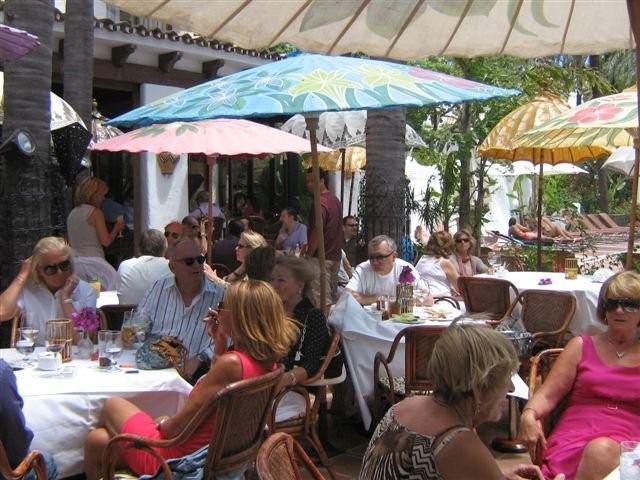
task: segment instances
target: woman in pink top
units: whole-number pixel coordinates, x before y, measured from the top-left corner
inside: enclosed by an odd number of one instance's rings
[[[615,275],[602,285],[598,306],[598,317],[608,327],[605,332],[594,336],[584,335],[571,340],[555,363],[548,377],[524,409],[521,419],[521,436],[531,449],[543,448],[542,470],[546,478],[563,473],[568,479],[602,479],[618,465],[620,453],[620,441],[637,440],[640,430],[640,344],[638,340],[638,326],[640,322],[640,276],[637,272],[627,271]],[[567,405],[549,437],[545,438],[540,422],[564,399],[568,400]]]
[[[165,439],[177,436],[201,407],[212,400],[217,392],[234,382],[255,377],[270,372],[275,368],[277,360],[285,356],[298,337],[298,328],[286,317],[280,298],[270,285],[263,281],[248,280],[231,285],[225,295],[224,303],[228,308],[219,308],[208,316],[209,334],[214,342],[215,359],[209,372],[200,379],[191,392],[184,408],[172,416],[155,419],[125,399],[113,398],[107,400],[103,409],[101,426],[90,433],[85,444],[85,472],[88,480],[99,479],[102,471],[102,456],[107,444],[112,437],[120,433],[129,433],[157,439]],[[180,457],[194,452],[209,443],[215,426],[215,410],[185,442],[170,448],[156,450],[164,459]],[[130,449],[123,452],[122,458],[137,475],[154,474],[159,468],[159,462],[147,452]],[[236,349],[227,353],[227,341],[230,336]]]

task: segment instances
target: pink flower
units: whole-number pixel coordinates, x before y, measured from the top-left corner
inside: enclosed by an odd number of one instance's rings
[[[100,323],[99,317],[95,308],[85,307],[80,312],[76,312],[72,313],[71,318],[73,326],[77,328],[82,328],[88,331],[94,331],[98,330]]]
[[[588,124],[600,121],[606,121],[614,119],[618,114],[624,111],[624,109],[610,102],[608,103],[603,103],[599,105],[582,109],[571,117],[568,121],[580,124]]]
[[[411,267],[407,265],[408,266],[404,266],[400,274],[398,279],[399,283],[404,284],[413,284],[416,280],[414,275],[413,274]]]

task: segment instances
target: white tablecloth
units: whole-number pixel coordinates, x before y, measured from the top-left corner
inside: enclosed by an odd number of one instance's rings
[[[576,309],[574,317],[570,324],[569,329],[574,335],[585,334],[594,334],[603,332],[606,327],[598,321],[596,313],[598,296],[602,283],[596,283],[592,281],[590,276],[579,275],[577,279],[573,280],[565,279],[564,273],[536,272],[503,272],[500,277],[510,281],[517,287],[520,292],[531,289],[541,289],[568,292],[572,293],[576,299]],[[538,285],[539,280],[544,278],[550,278],[552,283],[548,285]]]
[[[359,406],[365,427],[369,428],[372,418],[371,413],[367,405],[366,398],[373,393],[373,367],[375,354],[379,351],[386,355],[389,351],[391,344],[398,333],[409,325],[390,321],[380,321],[371,316],[350,294],[344,293],[329,314],[329,323],[341,330],[344,353],[347,361],[355,392],[355,396]],[[404,343],[399,346],[396,352],[395,359],[390,366],[393,376],[404,375]],[[420,325],[439,327],[450,325],[451,321],[430,321]]]
[[[97,362],[86,360],[74,360],[63,367],[73,367],[73,375],[68,378],[58,377],[46,378],[47,373],[31,368],[15,372],[19,391],[24,400],[23,409],[28,427],[35,433],[31,448],[53,453],[61,478],[83,472],[84,442],[88,433],[96,426],[105,399],[111,397],[122,397],[128,399],[153,416],[172,415],[183,406],[192,387],[173,369],[127,373],[123,370],[114,372],[105,372],[97,369]],[[0,350],[0,357],[12,364],[22,357],[13,349]],[[120,360],[121,364],[134,363],[132,351],[125,350]]]

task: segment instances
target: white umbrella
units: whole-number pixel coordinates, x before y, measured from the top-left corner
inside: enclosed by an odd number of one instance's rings
[[[366,147],[366,130],[367,110],[358,110],[356,111],[349,111],[327,112],[320,114],[318,127],[316,131],[318,142],[323,145],[334,150],[355,146]],[[298,114],[293,116],[282,125],[281,129],[287,132],[308,139],[309,133],[304,115]],[[405,143],[407,148],[420,147],[427,147],[418,133],[410,126],[406,125]]]
[[[635,151],[633,147],[618,147],[612,154],[603,164],[603,168],[607,168],[618,172],[631,177],[632,170],[634,166],[635,156]]]
[[[517,161],[507,165],[496,163],[492,164],[488,170],[488,174],[491,176],[510,176],[531,175],[535,175],[539,174],[539,169],[533,163],[526,161]],[[573,174],[589,173],[587,171],[573,164],[565,163],[555,165],[543,164],[543,174],[546,176],[550,175]]]

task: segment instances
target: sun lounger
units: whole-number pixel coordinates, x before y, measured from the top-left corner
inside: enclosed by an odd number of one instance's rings
[[[599,216],[598,214],[587,214],[586,216],[599,231],[600,233],[607,234],[628,234],[628,227],[622,227],[618,226],[614,227],[610,227],[605,224]]]

